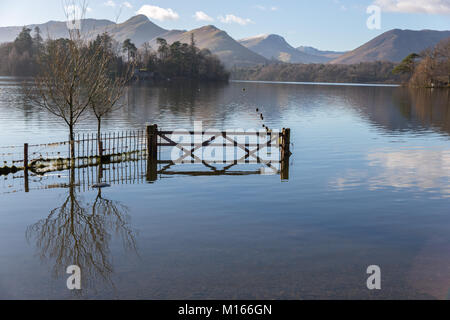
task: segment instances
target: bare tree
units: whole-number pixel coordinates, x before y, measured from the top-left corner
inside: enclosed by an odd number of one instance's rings
[[[92,52],[87,48],[86,41],[82,38],[80,29],[69,29],[69,39],[48,40],[43,53],[39,59],[39,74],[35,79],[34,93],[29,95],[33,104],[62,119],[69,129],[69,136],[71,148],[70,157],[75,158],[74,141],[74,128],[89,106],[91,101],[99,89],[100,82],[104,81],[104,77],[107,67],[105,59],[101,59],[102,52],[99,50]],[[78,10],[77,17],[81,19],[86,12],[87,4],[84,0],[77,5],[77,1],[72,1],[70,7],[66,4],[65,8],[68,19],[73,18],[68,10]]]
[[[115,110],[117,110],[125,105],[119,101],[124,95],[128,83],[132,78],[134,71],[134,62],[129,62],[125,69],[126,70],[120,70],[120,74],[111,75],[108,71],[108,66],[114,62],[116,55],[112,48],[112,40],[106,32],[100,36],[97,37],[97,40],[90,44],[94,52],[102,52],[96,57],[100,60],[94,65],[99,69],[97,72],[98,76],[91,79],[93,83],[88,83],[89,86],[94,86],[97,88],[89,102],[91,109],[97,120],[97,132],[99,138],[101,135],[102,119],[108,114]],[[106,65],[107,71],[103,70]],[[100,138],[99,141],[99,149],[100,145]]]
[[[448,86],[450,86],[450,38],[447,38],[438,43],[435,49],[439,65],[440,65],[439,68],[443,81],[446,81]]]
[[[97,120],[97,131],[99,137],[101,133],[102,120],[105,116],[115,110],[122,108],[124,104],[119,102],[125,92],[127,83],[129,81],[131,72],[127,71],[126,75],[122,77],[113,79],[107,76],[102,76],[98,84],[98,88],[89,103],[91,109]]]

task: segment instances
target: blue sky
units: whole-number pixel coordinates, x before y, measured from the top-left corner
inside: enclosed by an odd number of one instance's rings
[[[419,30],[424,29],[450,30],[450,0],[276,0],[229,0],[225,1],[211,0],[177,0],[145,1],[133,0],[124,1],[112,0],[89,0],[87,17],[115,20],[120,11],[119,23],[140,12],[147,14],[153,22],[167,29],[191,29],[209,24],[213,24],[226,31],[236,39],[269,33],[281,34],[292,46],[309,45],[320,49],[339,50],[351,50],[385,31],[395,28]],[[45,22],[49,20],[65,20],[62,0],[0,0],[0,26],[22,25]],[[381,29],[370,30],[365,23],[370,16],[366,12],[368,6],[377,4],[381,9]]]

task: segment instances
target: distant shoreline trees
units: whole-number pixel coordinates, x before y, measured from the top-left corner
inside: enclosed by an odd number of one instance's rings
[[[450,37],[438,43],[434,48],[426,50],[420,54],[420,56],[418,64],[410,78],[409,85],[413,87],[427,87],[431,88],[436,87],[446,87],[450,88]]]
[[[404,82],[407,76],[400,74],[393,74],[392,71],[397,65],[391,62],[367,62],[352,65],[332,64],[303,64],[273,63],[268,65],[245,68],[236,68],[232,70],[232,79],[243,80],[271,81],[308,82],[361,83],[383,83],[392,84]]]
[[[408,76],[405,84],[411,87],[434,88],[441,88],[445,87],[450,88],[450,38],[441,41],[433,48],[428,49],[419,54],[413,53],[407,56],[393,71],[394,74],[403,74]]]
[[[2,44],[0,46],[0,75],[13,76],[31,76],[37,74],[38,70],[38,57],[43,45],[43,40],[41,36],[39,27],[34,28],[34,36],[31,35],[32,29],[24,27],[14,42]]]
[[[144,70],[151,72],[155,80],[178,79],[187,79],[201,81],[228,81],[230,76],[229,72],[225,68],[219,58],[206,49],[201,50],[196,46],[194,36],[192,35],[190,44],[184,43],[177,41],[169,45],[165,39],[161,38],[157,38],[158,49],[155,51],[151,51],[148,46],[144,46],[137,52],[138,66]]]
[[[193,36],[190,44],[175,42],[169,45],[166,40],[161,38],[157,40],[158,47],[155,51],[146,43],[139,50],[129,38],[120,44],[105,32],[90,42],[94,44],[100,42],[107,42],[111,46],[115,47],[114,54],[115,65],[112,72],[119,73],[125,69],[131,64],[135,65],[138,74],[145,74],[145,77],[153,80],[182,79],[201,81],[228,81],[230,75],[220,60],[207,49],[200,50],[196,45]],[[50,43],[56,41],[66,41],[67,39],[48,40],[44,41],[41,36],[39,28],[35,28],[33,37],[31,29],[24,27],[14,42],[0,45],[0,75],[9,76],[35,76],[39,74],[39,57]]]

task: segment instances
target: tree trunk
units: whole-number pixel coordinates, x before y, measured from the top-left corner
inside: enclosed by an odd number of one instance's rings
[[[70,157],[72,160],[75,159],[75,152],[74,135],[74,130],[73,125],[69,125],[70,137],[69,136],[70,150]]]
[[[103,154],[102,153],[100,149],[102,148],[101,137],[101,117],[97,117],[97,133],[98,141],[97,139],[98,143],[98,150],[99,154]]]

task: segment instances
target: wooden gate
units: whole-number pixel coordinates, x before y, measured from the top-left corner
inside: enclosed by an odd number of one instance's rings
[[[240,175],[261,174],[261,170],[257,171],[236,171],[230,170],[235,166],[243,164],[261,164],[274,174],[280,174],[282,180],[289,180],[290,136],[290,129],[284,129],[279,132],[263,131],[265,132],[207,131],[198,132],[192,131],[165,131],[159,130],[157,125],[147,126],[148,163],[147,178],[150,182],[156,181],[159,175],[182,175],[203,176],[226,175]],[[194,153],[208,147],[227,149],[231,148],[243,151],[244,155],[231,159],[227,157],[222,160],[215,159],[213,160],[205,159]],[[204,171],[170,171],[170,169],[179,164],[201,164],[208,170]],[[163,147],[177,148],[181,154],[177,159],[161,159],[161,151]],[[280,154],[276,160],[262,158],[260,153],[264,153],[266,149],[270,149],[271,155],[273,149]],[[175,142],[174,136],[190,137],[190,142]],[[227,165],[219,170],[216,165]],[[222,154],[227,155],[226,151]],[[157,168],[162,165],[162,168]]]

